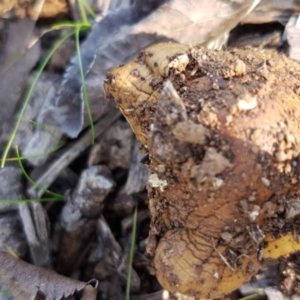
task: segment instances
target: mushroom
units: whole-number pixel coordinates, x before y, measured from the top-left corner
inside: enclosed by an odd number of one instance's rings
[[[106,94],[112,97],[131,125],[136,136],[148,153],[150,174],[148,188],[151,227],[149,236],[148,253],[152,255],[157,277],[162,286],[167,290],[198,298],[213,299],[225,295],[251,279],[260,269],[264,257],[275,258],[300,249],[300,245],[293,238],[298,214],[290,211],[288,205],[298,200],[300,167],[299,153],[300,145],[300,65],[277,52],[257,49],[235,49],[228,51],[216,51],[172,43],[152,45],[130,62],[111,71],[104,85]]]

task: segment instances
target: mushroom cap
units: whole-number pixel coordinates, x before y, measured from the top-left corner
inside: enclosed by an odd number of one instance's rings
[[[159,282],[168,290],[199,298],[212,299],[227,294],[249,280],[259,270],[261,263],[261,251],[266,234],[272,240],[288,234],[292,229],[296,216],[284,217],[285,204],[292,198],[298,198],[300,136],[299,131],[300,109],[300,65],[275,52],[256,49],[235,49],[228,51],[215,51],[169,43],[154,45],[145,50],[135,59],[126,65],[115,69],[109,75],[104,88],[114,99],[131,125],[138,139],[149,153],[150,162],[148,166],[150,173],[148,191],[151,216],[151,227],[149,239],[149,253],[154,256],[154,264]],[[295,245],[279,252],[293,251]],[[274,244],[270,243],[269,252],[275,249]],[[152,242],[157,239],[157,245]]]

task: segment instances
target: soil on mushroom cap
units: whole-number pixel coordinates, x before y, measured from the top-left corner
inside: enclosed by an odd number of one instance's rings
[[[107,88],[119,105],[139,139],[148,151],[150,159],[149,169],[156,178],[155,183],[149,181],[150,210],[152,217],[150,241],[158,240],[154,261],[159,281],[169,290],[201,298],[215,298],[227,293],[252,277],[259,270],[264,235],[276,237],[291,231],[291,222],[285,218],[286,207],[280,208],[287,200],[298,196],[298,151],[300,144],[298,122],[300,115],[300,99],[296,92],[300,77],[300,65],[275,52],[252,49],[225,51],[213,51],[202,49],[188,49],[183,45],[164,44],[153,46],[146,50],[134,61],[112,72],[114,79],[107,84]],[[268,205],[271,201],[277,214],[277,221],[269,214]],[[153,78],[160,79],[161,84],[157,86],[151,85]],[[198,134],[194,137],[190,132],[191,128]],[[150,244],[148,249],[154,250],[156,245]],[[200,284],[205,278],[209,284]]]

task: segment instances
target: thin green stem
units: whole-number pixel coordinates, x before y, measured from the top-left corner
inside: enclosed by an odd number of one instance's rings
[[[83,23],[85,24],[89,24],[88,18],[87,18],[85,9],[84,8],[83,4],[81,0],[77,0],[78,5],[80,13],[82,20]]]
[[[80,31],[85,31],[90,29],[91,28],[91,24],[89,23],[78,22],[68,21],[64,21],[62,22],[58,22],[52,25],[51,28],[54,30],[64,29],[67,28],[71,28],[75,29],[76,28],[80,28]]]
[[[44,153],[39,153],[25,156],[15,157],[11,157],[6,159],[6,161],[13,161],[24,160],[29,159],[42,157],[53,153],[57,151],[62,148],[65,144],[66,143],[62,142],[60,144],[55,147],[52,148],[47,151],[43,152]],[[1,158],[0,160],[1,162]]]
[[[96,14],[92,7],[85,1],[82,2],[81,0],[78,1],[81,1],[85,9],[90,15],[93,19],[94,18],[96,17]]]
[[[46,194],[50,195],[60,200],[63,200],[64,198],[64,196],[60,194],[56,193],[53,192],[35,183],[30,177],[27,173],[23,165],[21,160],[19,159],[18,162],[23,174],[28,181],[34,186],[41,190]],[[20,158],[18,147],[16,147],[16,154],[18,158]]]
[[[239,300],[254,300],[261,299],[262,296],[266,296],[265,292],[263,291],[257,291],[257,292],[248,296],[242,298]]]
[[[134,211],[133,218],[133,225],[132,229],[131,240],[129,256],[128,272],[126,290],[126,300],[130,300],[130,289],[132,273],[132,269],[134,253],[136,236],[137,224],[137,206]]]
[[[74,34],[74,31],[71,31],[66,34],[59,40],[58,40],[52,48],[48,53],[42,62],[33,81],[30,86],[29,90],[27,92],[25,99],[18,116],[17,121],[13,129],[12,133],[3,153],[1,164],[2,169],[5,165],[6,160],[14,139],[15,139],[16,134],[20,125],[20,123],[30,99],[35,86],[42,72],[55,51],[60,47],[62,43],[66,40],[73,34]]]
[[[12,296],[11,292],[9,291],[11,290],[0,290],[0,295],[7,296]]]
[[[17,200],[1,199],[0,201],[0,205],[6,205],[17,204],[24,203],[41,202],[60,202],[64,200],[65,199],[60,199],[53,197],[55,198],[49,198],[31,199],[21,199]]]
[[[65,144],[65,142],[56,136],[49,130],[43,125],[31,120],[30,122],[35,126],[40,129],[46,132],[50,135],[58,142],[57,146],[54,147],[42,153],[38,153],[25,156],[16,157],[6,158],[6,161],[15,161],[28,159],[42,157],[53,153],[62,148]],[[3,160],[1,159],[0,159],[1,162]]]
[[[87,111],[90,124],[91,128],[92,142],[92,144],[94,144],[95,138],[95,132],[94,125],[89,102],[88,95],[85,82],[85,76],[82,65],[81,54],[80,48],[79,37],[80,29],[78,28],[76,28],[75,37],[76,48],[77,52],[78,62],[80,73],[82,85],[82,90],[83,98]]]
[[[31,120],[30,119],[30,123],[34,125],[34,126],[47,133],[52,137],[60,144],[62,143],[62,140],[54,134],[42,124],[40,123],[35,122],[37,121]]]

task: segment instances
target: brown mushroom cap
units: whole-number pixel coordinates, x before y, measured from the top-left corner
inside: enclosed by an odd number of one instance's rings
[[[197,49],[175,44],[159,44],[149,48],[128,64],[112,71],[105,86],[106,91],[111,94],[131,125],[138,138],[148,151],[150,159],[149,195],[150,199],[151,224],[150,241],[158,236],[158,245],[152,254],[158,279],[165,288],[173,292],[177,291],[198,298],[216,298],[228,293],[250,279],[260,268],[260,251],[265,235],[284,235],[291,228],[277,225],[270,216],[269,203],[273,205],[275,214],[287,199],[298,196],[300,134],[299,130],[300,110],[300,65],[275,52],[255,49],[220,51]],[[149,244],[149,249],[155,249],[155,244]]]

